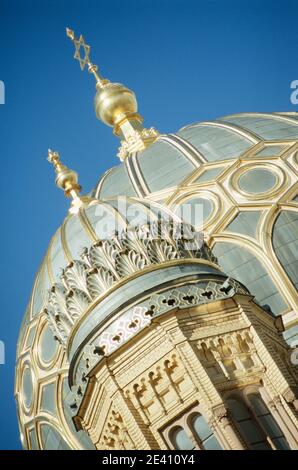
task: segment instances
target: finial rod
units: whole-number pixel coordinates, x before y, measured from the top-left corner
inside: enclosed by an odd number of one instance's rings
[[[83,72],[85,66],[88,66],[88,71],[94,76],[96,83],[96,88],[101,88],[110,81],[105,79],[98,73],[98,69],[97,65],[93,64],[90,59],[90,45],[86,44],[84,39],[81,34],[78,40],[76,37],[74,31],[69,28],[66,28],[66,33],[67,35],[73,43],[75,47],[75,51],[74,58],[79,61],[80,67]],[[84,58],[81,57],[81,47],[84,52]]]

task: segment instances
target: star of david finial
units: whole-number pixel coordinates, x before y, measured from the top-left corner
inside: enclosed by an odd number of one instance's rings
[[[80,65],[81,70],[83,71],[86,65],[90,65],[90,46],[86,44],[84,39],[82,35],[80,35],[79,39],[76,38],[74,33],[75,32],[66,27],[66,32],[68,37],[71,39],[75,46],[75,51],[74,58],[78,60]],[[85,54],[83,58],[81,56],[81,50],[83,50]]]
[[[90,47],[85,41],[84,37],[81,34],[78,39],[73,30],[66,28],[66,33],[75,46],[75,52],[74,57],[79,63],[82,71],[87,67],[89,73],[93,74],[96,82],[96,93],[94,103],[95,112],[98,119],[107,125],[113,127],[114,134],[120,137],[121,141],[121,147],[118,155],[122,161],[128,156],[138,151],[142,151],[154,142],[158,137],[158,133],[154,128],[146,129],[142,125],[143,120],[142,116],[138,113],[138,106],[136,97],[133,91],[120,83],[112,83],[101,76],[96,65],[91,62],[90,55]]]
[[[104,79],[99,75],[97,66],[91,63],[90,56],[90,51],[91,49],[89,45],[85,42],[84,38],[81,34],[78,40],[75,35],[74,31],[66,27],[66,33],[73,43],[75,47],[75,51],[74,58],[79,62],[81,70],[84,70],[85,66],[88,66],[88,71],[94,75],[96,82],[97,86],[100,87],[109,82]],[[82,57],[83,53],[85,55]],[[82,51],[82,56],[81,54]]]

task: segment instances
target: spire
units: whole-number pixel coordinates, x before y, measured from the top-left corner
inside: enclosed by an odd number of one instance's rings
[[[72,213],[77,213],[82,203],[79,193],[80,193],[81,187],[78,183],[78,176],[76,172],[70,169],[63,164],[60,159],[59,153],[48,149],[48,160],[54,167],[56,174],[56,178],[55,182],[57,187],[63,190],[66,197],[72,197],[72,203],[71,207],[69,211]]]
[[[82,34],[77,40],[74,31],[66,27],[66,33],[73,43],[75,47],[75,51],[74,58],[79,61],[82,72],[87,65],[89,73],[94,76],[96,84],[96,93],[94,103],[97,118],[109,126],[113,127],[114,133],[122,140],[118,155],[121,161],[134,152],[143,150],[155,141],[158,136],[158,132],[153,128],[145,129],[142,124],[143,120],[142,116],[138,112],[138,107],[136,97],[133,91],[121,84],[117,83],[112,83],[101,76],[96,65],[91,62],[90,55],[90,46],[86,44]],[[81,56],[81,51],[84,56]]]

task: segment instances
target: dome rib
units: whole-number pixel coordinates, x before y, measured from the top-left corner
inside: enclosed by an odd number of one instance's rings
[[[137,152],[133,154],[131,160],[132,165],[135,169],[138,180],[141,185],[143,192],[143,197],[145,197],[149,195],[150,194],[150,190],[148,186],[143,173],[139,164],[138,157],[138,152]]]
[[[159,139],[167,142],[175,148],[181,151],[181,152],[195,167],[199,167],[202,163],[206,163],[207,161],[204,155],[197,149],[186,140],[179,136],[175,134],[168,134],[167,136],[163,136]]]
[[[133,153],[130,158],[127,158],[124,163],[126,167],[129,177],[137,195],[137,196],[142,197],[143,197],[149,194],[150,192],[141,173],[140,167],[139,167],[136,156],[137,156],[137,153]]]
[[[99,180],[96,185],[93,191],[94,198],[99,199],[99,196],[103,185],[108,176],[110,175],[112,171],[115,167],[111,167],[113,168],[108,169]]]

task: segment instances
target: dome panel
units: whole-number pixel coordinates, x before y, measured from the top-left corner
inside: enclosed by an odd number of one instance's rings
[[[195,125],[188,126],[179,131],[178,134],[199,150],[201,154],[203,154],[208,162],[237,158],[245,151],[253,145],[251,141],[240,135],[222,127],[209,126],[203,123],[199,123]]]
[[[258,194],[265,193],[271,190],[275,185],[277,181],[277,178],[275,174],[269,170],[261,168],[255,168],[247,171],[239,177],[238,182],[240,189],[247,193],[254,194]]]
[[[42,390],[41,407],[41,411],[44,411],[53,415],[55,415],[56,411],[56,399],[55,394],[56,390],[56,386],[54,382],[52,382],[52,383],[44,385],[43,384]]]
[[[38,450],[37,438],[35,429],[31,429],[29,432],[29,439],[31,444],[31,448],[34,450]]]
[[[180,183],[195,167],[182,152],[167,142],[158,141],[150,147],[138,155],[139,164],[145,180],[151,192],[153,192],[172,187]]]
[[[292,139],[298,139],[298,123],[290,119],[281,117],[278,115],[254,115],[244,114],[242,115],[229,116],[218,119],[221,121],[234,124],[255,133],[260,137],[265,140]]]
[[[258,151],[256,155],[259,157],[266,157],[277,156],[283,152],[287,147],[284,145],[266,145],[262,150]]]
[[[20,326],[20,329],[17,344],[17,359],[20,355],[24,347],[24,341],[30,322],[30,305],[28,305],[26,310]]]
[[[49,254],[50,258],[51,268],[53,277],[57,280],[60,273],[61,267],[66,265],[68,260],[67,259],[64,250],[62,246],[61,235],[61,228],[59,228],[52,240],[52,241]]]
[[[98,197],[103,198],[110,196],[114,196],[126,194],[128,196],[136,196],[136,194],[133,187],[126,168],[124,164],[115,167],[105,175],[100,188]]]
[[[47,364],[51,362],[54,358],[56,354],[58,345],[56,340],[54,339],[53,334],[48,325],[49,324],[46,324],[42,332],[39,345],[41,358],[43,362]]]
[[[40,431],[42,443],[42,448],[48,450],[71,450],[69,446],[62,437],[56,429],[51,425],[46,423],[42,423],[40,426]]]
[[[71,256],[73,259],[79,257],[82,252],[83,248],[91,246],[92,240],[90,236],[87,233],[86,227],[84,227],[79,217],[80,216],[70,216],[66,221],[64,228],[65,238],[65,242],[69,251]],[[67,265],[67,261],[63,263],[65,264],[61,264],[59,268],[60,270]]]
[[[211,181],[215,179],[223,172],[225,168],[223,167],[216,167],[218,168],[213,168],[207,169],[197,178],[191,183],[203,183]]]
[[[118,215],[116,210],[110,204],[106,204],[103,202],[93,204],[93,203],[84,209],[84,212],[87,218],[95,237],[102,240],[111,238],[116,230],[119,230],[123,223]],[[88,244],[85,246],[89,246],[89,242]]]
[[[240,212],[226,228],[225,231],[230,232],[234,232],[253,237],[256,237],[257,233],[257,227],[262,211],[246,211],[244,212]]]
[[[228,274],[242,282],[261,305],[268,304],[271,308],[272,312],[276,315],[281,313],[287,309],[287,305],[275,286],[268,273],[257,258],[252,253],[242,246],[239,246],[233,243],[217,242],[213,248],[213,253],[217,256],[219,263]]]
[[[214,205],[212,200],[198,196],[198,197],[189,198],[183,201],[182,204],[175,209],[175,213],[176,213],[188,223],[196,227],[201,227],[210,217],[214,209]]]
[[[290,279],[298,290],[298,213],[293,211],[282,211],[276,220],[273,231],[273,245],[276,255]]]
[[[44,278],[43,280],[44,272],[44,267],[43,267],[38,274],[35,283],[34,291],[32,295],[32,302],[31,306],[32,310],[32,314],[33,316],[40,312],[42,308],[44,301],[45,294],[44,289]]]
[[[23,373],[22,382],[23,403],[28,410],[30,408],[32,404],[33,394],[33,385],[32,374],[31,370],[27,364],[24,369]]]

